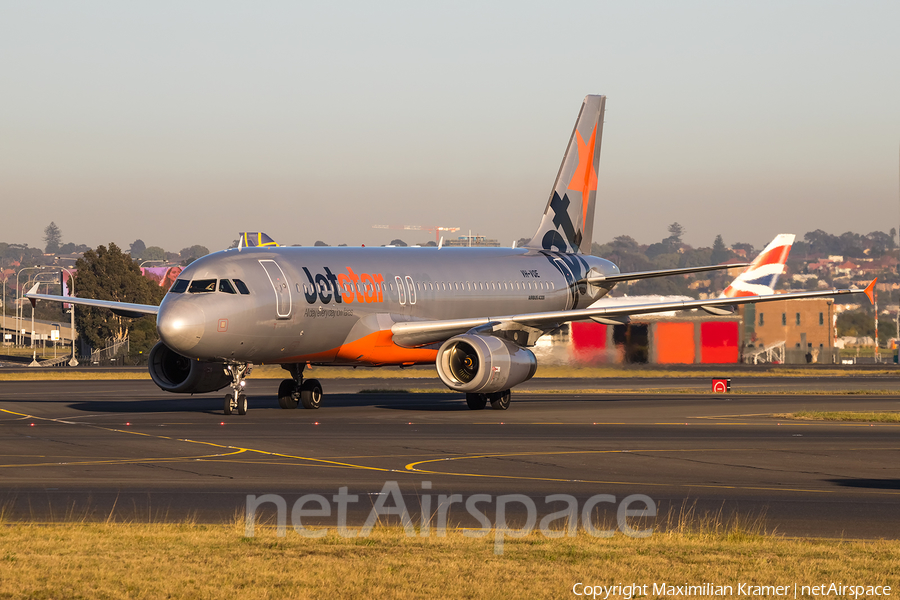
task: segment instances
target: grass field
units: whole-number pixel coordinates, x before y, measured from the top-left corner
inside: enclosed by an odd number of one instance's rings
[[[862,412],[840,411],[803,411],[795,413],[786,413],[772,415],[777,418],[799,420],[837,421],[866,422],[895,423],[900,422],[900,412]]]
[[[709,582],[719,585],[814,585],[836,582],[891,586],[895,596],[900,572],[900,542],[787,539],[737,530],[694,533],[658,533],[642,540],[617,535],[603,540],[580,533],[574,538],[549,539],[539,535],[507,540],[504,555],[494,555],[492,537],[472,538],[453,530],[445,537],[407,538],[400,527],[377,527],[370,538],[346,539],[330,534],[318,539],[305,538],[289,529],[286,537],[277,537],[271,528],[249,538],[243,536],[243,525],[81,523],[40,525],[6,523],[0,529],[0,598],[44,599],[67,598],[117,599],[128,598],[260,599],[265,598],[571,598],[574,583],[589,585],[636,584],[649,586],[663,582],[673,585],[698,585]]]

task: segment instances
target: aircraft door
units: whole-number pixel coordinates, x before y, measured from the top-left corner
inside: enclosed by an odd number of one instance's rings
[[[408,293],[409,305],[416,305],[416,290],[414,282],[410,276],[405,276],[405,280],[407,288]]]
[[[398,296],[399,302],[401,306],[406,306],[406,291],[403,282],[400,276],[395,276],[395,282],[397,286]]]
[[[268,259],[259,260],[259,262],[266,272],[275,292],[276,304],[276,315],[278,319],[286,319],[291,317],[292,302],[290,286],[280,266],[274,260]]]
[[[411,276],[395,276],[395,282],[397,286],[398,294],[398,300],[403,309],[403,314],[410,314],[417,300],[417,296],[415,284]]]

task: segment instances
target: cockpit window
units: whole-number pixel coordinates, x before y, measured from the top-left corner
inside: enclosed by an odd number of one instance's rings
[[[169,291],[171,293],[183,293],[187,290],[189,282],[188,280],[181,279],[177,279],[171,287]]]
[[[217,279],[204,279],[202,280],[193,280],[188,288],[189,293],[201,293],[216,292]]]
[[[246,285],[242,280],[238,279],[233,279],[234,283],[240,293],[246,295],[250,294],[250,291]]]
[[[219,291],[230,294],[237,294],[231,282],[227,279],[221,279],[219,282]]]

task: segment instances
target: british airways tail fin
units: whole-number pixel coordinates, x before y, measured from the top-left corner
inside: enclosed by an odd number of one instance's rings
[[[783,272],[795,235],[791,234],[779,234],[725,290],[720,297],[738,297],[764,295],[772,294],[778,278]]]
[[[590,95],[585,98],[571,137],[540,225],[535,235],[524,247],[574,253],[579,251],[588,255],[591,248],[600,151],[606,96]]]

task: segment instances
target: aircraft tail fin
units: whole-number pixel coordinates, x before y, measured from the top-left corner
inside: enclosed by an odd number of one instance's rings
[[[244,247],[269,246],[278,246],[278,244],[268,235],[262,232],[240,232],[240,245]]]
[[[774,293],[774,288],[779,277],[783,272],[793,242],[795,238],[795,234],[779,234],[724,291],[720,297],[736,297],[766,295]]]
[[[606,96],[590,95],[585,98],[566,151],[540,225],[535,234],[525,247],[573,253],[578,252],[589,254],[591,249],[600,151]]]

